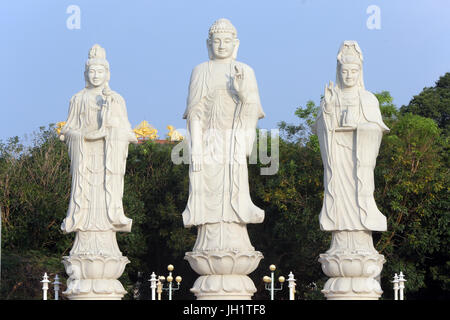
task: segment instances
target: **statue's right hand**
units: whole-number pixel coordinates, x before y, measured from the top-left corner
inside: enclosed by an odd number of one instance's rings
[[[335,92],[334,85],[332,81],[329,81],[331,82],[327,85],[325,85],[324,99],[325,101],[326,106],[330,106],[334,101],[335,97]]]
[[[202,167],[202,156],[201,154],[197,155],[199,154],[194,155],[194,153],[191,157],[191,163],[193,172],[197,172],[201,171]]]

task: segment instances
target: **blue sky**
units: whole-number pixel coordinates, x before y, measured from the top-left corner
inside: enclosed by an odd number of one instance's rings
[[[296,122],[294,110],[309,100],[317,102],[327,81],[335,79],[336,55],[342,40],[357,40],[363,52],[365,86],[371,92],[390,91],[398,108],[427,86],[433,86],[438,77],[450,71],[450,0],[273,0],[269,1],[259,0],[191,0],[125,1],[103,0],[8,0],[0,3],[0,37],[3,41],[0,59],[2,74],[0,78],[0,140],[17,135],[21,137],[49,124],[66,120],[70,97],[84,87],[83,71],[89,48],[96,42],[105,47],[111,68],[111,88],[121,94],[127,102],[128,116],[133,127],[145,119],[159,130],[160,136],[164,137],[169,124],[179,128],[186,127],[183,118],[190,72],[195,65],[207,60],[206,40],[209,27],[216,19],[224,17],[230,19],[237,29],[241,45],[237,59],[248,64],[255,70],[266,118],[259,122],[259,128],[276,128],[279,121]],[[370,15],[365,12],[370,4],[380,7],[381,30],[369,30],[365,23]],[[66,22],[70,15],[66,11],[70,5],[77,5],[81,11],[80,29],[67,29]]]

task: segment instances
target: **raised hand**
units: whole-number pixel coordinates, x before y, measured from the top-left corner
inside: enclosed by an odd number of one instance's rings
[[[335,93],[334,84],[331,80],[329,84],[330,85],[325,85],[325,90],[324,94],[325,102],[328,104],[332,104],[330,103],[334,102],[335,97]]]
[[[241,99],[245,97],[244,93],[245,90],[244,85],[244,74],[243,69],[241,69],[236,65],[234,65],[235,73],[233,80],[234,89],[235,89],[238,95]]]

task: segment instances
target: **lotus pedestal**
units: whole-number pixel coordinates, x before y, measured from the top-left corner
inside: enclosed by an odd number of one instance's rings
[[[67,281],[67,290],[62,293],[71,300],[120,300],[127,292],[118,279],[122,274],[126,265],[130,262],[127,257],[123,256],[118,248],[115,233],[111,231],[109,232],[77,232],[74,245],[69,256],[62,257],[66,272],[69,277]]]
[[[322,265],[323,272],[330,278],[325,284],[322,292],[328,300],[376,300],[380,298],[383,291],[377,278],[380,274],[385,261],[384,256],[379,254],[374,248],[371,233],[370,231],[341,231],[337,232],[333,232],[332,244],[330,249],[324,254],[320,255],[319,261]]]
[[[247,275],[254,271],[263,257],[262,253],[257,251],[246,252],[226,251],[195,251],[191,252],[187,252],[185,258],[190,264],[193,270],[201,275],[195,282],[191,290],[196,296],[198,300],[250,300],[253,295],[257,290],[253,282]]]

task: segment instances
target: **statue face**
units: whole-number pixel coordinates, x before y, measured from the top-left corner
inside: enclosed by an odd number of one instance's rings
[[[233,54],[236,42],[232,33],[214,33],[211,38],[210,41],[211,50],[214,56],[214,59],[225,59],[230,58]]]
[[[89,82],[92,86],[97,87],[101,86],[106,82],[107,78],[107,71],[105,67],[101,65],[90,65],[87,74]]]
[[[343,83],[345,87],[352,87],[356,85],[358,81],[360,73],[360,69],[359,65],[355,64],[342,64],[340,70],[340,75],[342,82]]]

